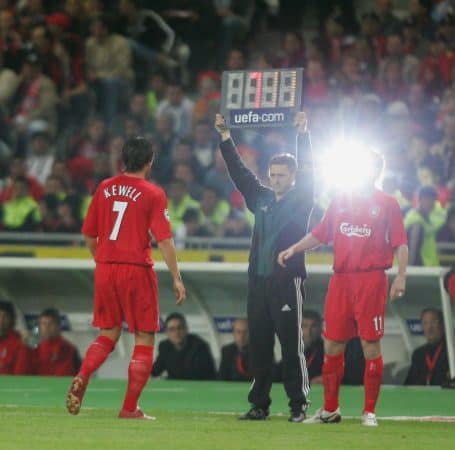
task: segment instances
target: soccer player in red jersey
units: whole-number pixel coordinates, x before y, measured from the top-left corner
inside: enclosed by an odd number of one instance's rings
[[[333,242],[334,251],[334,272],[329,284],[325,307],[325,354],[323,367],[324,405],[308,422],[325,423],[339,422],[341,418],[339,406],[339,389],[344,370],[344,353],[347,341],[356,335],[360,336],[366,363],[364,376],[365,398],[362,420],[362,425],[377,426],[375,409],[383,374],[383,360],[381,354],[380,340],[384,332],[384,318],[388,287],[388,282],[385,270],[393,265],[394,251],[398,261],[398,273],[390,289],[390,298],[394,300],[402,296],[405,290],[408,255],[407,240],[399,205],[393,197],[376,188],[375,183],[382,173],[384,164],[382,156],[371,150],[371,166],[367,183],[356,193],[341,195],[333,199],[323,219],[317,227],[298,242],[279,254],[278,261],[283,267],[294,254]]]
[[[30,364],[30,351],[24,343],[20,334],[14,330],[16,318],[16,313],[13,304],[7,301],[0,301],[0,375],[22,375],[29,374],[31,369]]]
[[[90,376],[101,366],[113,349],[121,334],[122,322],[126,321],[129,331],[135,334],[135,346],[128,371],[128,387],[119,418],[150,419],[137,407],[137,401],[151,373],[153,362],[154,335],[159,329],[159,316],[157,278],[153,268],[150,242],[153,235],[173,278],[173,286],[178,306],[184,302],[186,295],[177,262],[175,248],[171,233],[166,195],[162,189],[146,180],[152,166],[154,154],[151,142],[139,136],[126,141],[122,149],[122,159],[126,169],[123,174],[103,181],[98,187],[91,202],[82,230],[96,263],[95,275],[94,316],[93,324],[100,329],[99,337],[89,346],[80,370],[72,382],[67,398],[67,409],[72,414],[78,414]]]
[[[59,311],[53,308],[48,308],[41,312],[38,321],[40,340],[39,344],[33,351],[33,373],[38,375],[49,376],[73,376],[77,374],[81,364],[80,356],[76,347],[70,342],[62,337],[61,332],[61,320]]]

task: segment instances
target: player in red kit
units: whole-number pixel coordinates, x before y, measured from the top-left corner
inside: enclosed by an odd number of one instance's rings
[[[14,330],[16,319],[16,312],[12,303],[8,301],[0,300],[0,375],[23,375],[30,374],[31,369],[30,362],[30,349],[24,344],[21,336],[18,332]]]
[[[165,193],[162,189],[146,180],[152,166],[154,154],[151,142],[139,136],[126,141],[122,149],[122,159],[126,169],[124,174],[105,180],[98,186],[89,208],[82,230],[96,263],[95,275],[94,326],[100,328],[100,335],[89,347],[79,372],[73,380],[67,398],[67,409],[72,414],[78,414],[90,376],[101,366],[113,349],[120,336],[123,320],[127,323],[129,331],[135,334],[135,345],[128,371],[128,386],[119,418],[152,419],[138,408],[137,401],[152,372],[154,337],[159,328],[158,288],[151,255],[151,237],[154,237],[173,278],[173,286],[178,306],[184,302],[186,294],[178,267],[175,248],[171,233]]]
[[[323,367],[324,405],[308,423],[333,423],[342,420],[339,405],[339,390],[344,370],[344,353],[347,341],[358,334],[361,339],[366,364],[364,377],[365,397],[362,420],[362,425],[377,426],[375,409],[383,374],[383,360],[381,355],[380,340],[384,332],[384,318],[388,287],[388,282],[385,270],[392,266],[395,252],[398,262],[398,273],[390,289],[390,298],[394,300],[402,296],[405,290],[408,255],[407,240],[399,205],[393,197],[376,188],[375,183],[382,173],[384,162],[382,156],[372,150],[370,156],[371,161],[368,180],[358,193],[341,195],[333,200],[320,224],[310,233],[298,242],[279,254],[278,261],[282,265],[296,253],[314,248],[321,244],[334,243],[334,272],[329,284],[325,307],[325,354]]]

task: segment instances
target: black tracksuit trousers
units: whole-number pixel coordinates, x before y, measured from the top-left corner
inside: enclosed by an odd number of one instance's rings
[[[302,322],[304,290],[302,277],[254,277],[250,276],[248,284],[248,298],[247,311],[250,341],[251,368],[254,379],[248,397],[249,402],[255,406],[267,409],[271,403],[270,392],[272,383],[274,360],[273,356],[275,332],[281,344],[283,368],[283,383],[288,397],[291,410],[299,410],[306,401],[309,390],[309,381],[304,354],[304,349],[302,329]]]

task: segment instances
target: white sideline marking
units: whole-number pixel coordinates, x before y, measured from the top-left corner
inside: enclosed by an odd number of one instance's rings
[[[436,422],[455,423],[455,416],[389,416],[379,417],[378,415],[377,419],[384,421],[404,421],[427,422]],[[208,414],[211,415],[223,415],[234,416],[241,415],[241,412],[214,411],[209,411]],[[343,416],[342,415],[343,419],[355,420],[359,420],[362,418],[359,416]],[[287,414],[281,413],[276,413],[269,415],[272,417],[280,417],[287,416]]]
[[[21,388],[0,388],[0,392],[48,392],[51,390],[48,388],[25,388],[27,389]]]

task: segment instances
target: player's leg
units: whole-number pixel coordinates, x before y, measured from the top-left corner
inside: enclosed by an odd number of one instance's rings
[[[336,274],[331,277],[326,298],[325,311],[324,316],[325,322],[324,339],[324,360],[322,372],[324,391],[324,407],[317,411],[314,417],[307,422],[312,423],[335,423],[341,421],[341,415],[339,407],[339,392],[344,373],[344,359],[345,343],[352,337],[356,335],[354,315],[352,304],[352,293],[350,288],[351,280],[349,276]]]
[[[274,326],[266,303],[266,288],[264,280],[250,280],[248,286],[247,316],[248,320],[250,344],[249,342],[251,370],[254,379],[249,392],[248,399],[252,407],[246,414],[240,417],[240,419],[247,420],[262,420],[266,419],[269,413],[269,407],[271,403],[270,392],[272,384],[273,370]]]
[[[78,374],[73,379],[67,397],[67,409],[69,413],[75,415],[79,413],[84,395],[90,379],[91,375],[102,365],[114,348],[117,341],[122,331],[118,326],[111,329],[101,329],[98,337],[88,348],[84,359]]]
[[[376,426],[375,409],[381,386],[383,373],[383,361],[381,352],[380,341],[384,332],[384,321],[388,284],[386,275],[382,272],[376,272],[368,275],[362,282],[362,290],[359,294],[358,299],[358,305],[356,318],[358,325],[358,332],[361,340],[365,361],[364,383],[365,399],[362,422],[364,425]]]
[[[151,375],[153,363],[153,356],[155,332],[159,331],[159,315],[157,278],[155,273],[150,267],[130,266],[125,266],[119,274],[119,279],[123,281],[118,285],[118,291],[121,298],[122,310],[130,332],[135,333],[135,345],[128,371],[128,385],[122,409],[119,414],[119,418],[144,419],[154,419],[150,416],[146,416],[138,407],[137,403],[141,393]]]
[[[294,422],[301,422],[306,418],[307,398],[309,391],[309,381],[304,351],[302,324],[304,294],[303,281],[301,277],[296,277],[291,279],[278,282],[274,287],[271,300],[271,313],[277,334],[281,344],[283,369],[283,383],[288,397],[291,414],[289,421]]]
[[[131,361],[128,370],[128,382],[126,394],[124,400],[122,409],[119,415],[120,418],[136,418],[151,419],[151,416],[146,416],[138,407],[138,400],[149,378],[150,378],[153,365],[153,354],[155,335],[154,333],[136,331],[135,336],[135,345]]]
[[[93,373],[101,366],[113,350],[118,339],[121,333],[122,317],[121,308],[116,295],[113,280],[116,278],[115,273],[115,267],[107,264],[97,264],[95,271],[95,290],[94,313],[93,325],[100,329],[99,335],[93,343],[87,349],[86,354],[78,375],[73,379],[67,397],[67,409],[72,414],[78,414],[81,406],[82,400],[90,378]]]
[[[375,409],[381,386],[383,373],[383,360],[381,352],[380,341],[367,341],[362,339],[361,341],[365,360],[364,385],[365,399],[363,411],[362,423],[365,425],[376,426],[377,424],[374,414],[375,414]]]

